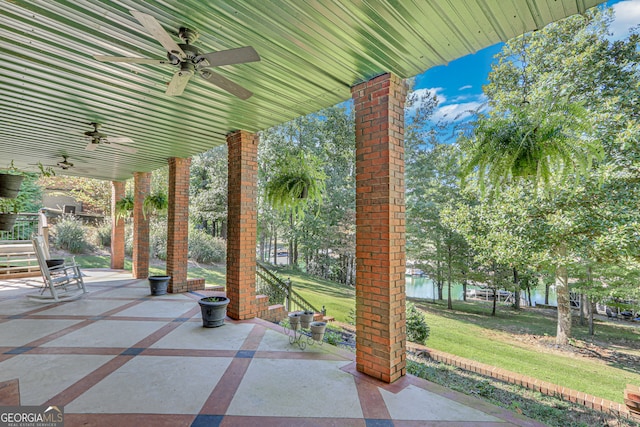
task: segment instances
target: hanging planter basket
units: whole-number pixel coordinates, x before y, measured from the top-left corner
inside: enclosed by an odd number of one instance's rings
[[[18,195],[24,176],[14,174],[0,173],[0,197],[5,198],[14,198]]]

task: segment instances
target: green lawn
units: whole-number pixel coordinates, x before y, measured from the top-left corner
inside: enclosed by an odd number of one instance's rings
[[[640,384],[640,328],[627,322],[599,321],[596,326],[596,343],[600,345],[592,350],[589,346],[589,338],[585,327],[574,326],[575,346],[583,347],[586,353],[603,349],[624,352],[630,357],[606,359],[561,355],[552,346],[556,325],[554,316],[532,309],[517,311],[501,306],[496,317],[490,316],[491,305],[483,302],[455,302],[453,311],[447,310],[445,303],[416,302],[424,312],[432,332],[426,346],[568,387],[617,402],[622,402],[625,384]],[[281,268],[276,271],[284,279],[291,278],[294,288],[306,299],[318,308],[325,306],[328,315],[339,321],[348,322],[350,313],[355,307],[355,290],[350,287],[315,278],[295,270]],[[224,285],[225,271],[221,266],[189,267],[188,277],[204,277],[207,283]],[[84,267],[109,267],[109,257],[79,256],[75,259]],[[164,274],[164,269],[152,267],[151,274]],[[532,346],[538,340],[546,345]],[[128,260],[125,267],[130,268]]]
[[[225,286],[225,280],[226,274],[224,266],[215,265],[197,266],[190,265],[188,272],[188,278],[204,278],[207,285],[220,285]],[[74,257],[79,266],[86,268],[110,268],[110,256],[104,256],[78,255]],[[150,266],[150,275],[161,275],[166,274],[165,267]],[[132,267],[130,260],[125,259],[125,269],[131,271]]]

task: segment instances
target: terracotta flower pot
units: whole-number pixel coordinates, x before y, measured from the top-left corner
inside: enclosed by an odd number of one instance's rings
[[[295,330],[299,329],[300,325],[300,321],[301,313],[299,312],[292,312],[288,314],[289,323],[290,325],[290,329],[295,331]]]
[[[322,341],[326,328],[326,322],[321,322],[315,321],[317,322],[311,322],[310,326],[312,337],[313,340],[318,341]]]
[[[300,315],[300,320],[301,328],[305,329],[309,329],[310,324],[313,320],[314,314],[314,312],[310,311],[303,311]]]

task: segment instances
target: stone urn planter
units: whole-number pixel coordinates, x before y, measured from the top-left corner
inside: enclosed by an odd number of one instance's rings
[[[300,320],[301,328],[303,329],[307,329],[309,328],[310,324],[313,320],[314,314],[314,312],[306,310],[300,313]]]
[[[296,331],[300,326],[300,321],[301,313],[299,312],[292,312],[288,314],[288,318],[290,326],[291,331]]]
[[[310,326],[312,338],[315,341],[322,341],[326,328],[326,322],[322,322],[316,321],[315,322],[311,322]]]
[[[151,294],[153,296],[165,295],[167,292],[168,284],[171,276],[163,275],[157,276],[149,276],[148,278]]]
[[[203,327],[211,328],[218,327],[223,325],[226,314],[227,307],[230,301],[228,298],[221,296],[214,296],[210,297],[200,298],[199,303],[202,315]]]

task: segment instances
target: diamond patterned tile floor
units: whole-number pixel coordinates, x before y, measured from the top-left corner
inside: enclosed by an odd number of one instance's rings
[[[405,427],[428,426],[535,426],[542,425],[513,413],[411,376],[406,376],[392,384],[384,384],[355,370],[354,355],[327,344],[308,346],[304,351],[289,342],[289,338],[279,326],[257,319],[239,322],[228,319],[220,328],[203,328],[197,303],[200,292],[151,297],[145,280],[134,280],[128,273],[106,270],[85,270],[88,293],[78,300],[46,305],[27,300],[26,294],[36,292],[35,279],[0,281],[0,405],[55,405],[65,407],[65,426],[303,426]]]

